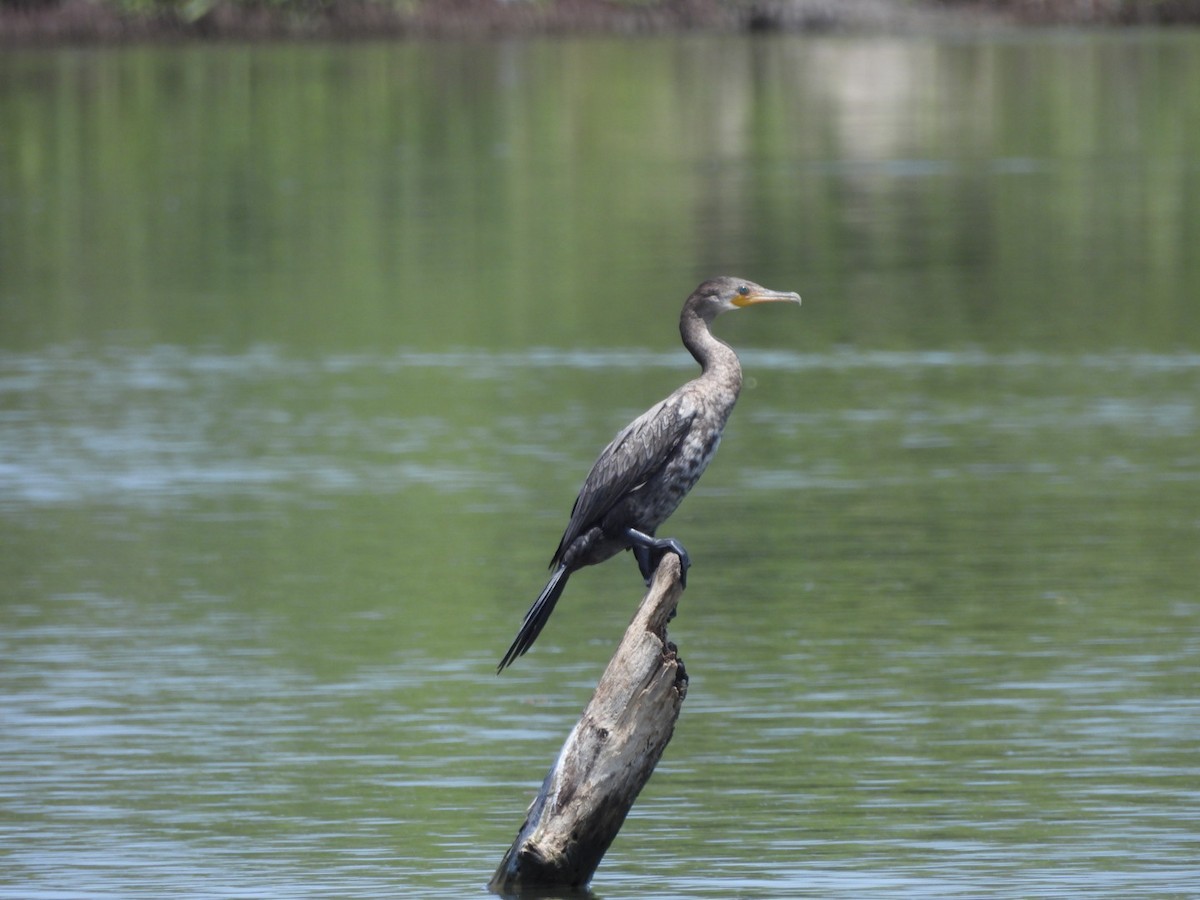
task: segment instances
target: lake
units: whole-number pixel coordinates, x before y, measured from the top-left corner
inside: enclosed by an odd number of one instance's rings
[[[537,646],[499,678],[493,670],[543,581],[576,492],[594,457],[620,426],[695,373],[675,327],[681,302],[703,277],[729,273],[804,295],[803,306],[759,307],[720,319],[714,330],[740,352],[747,382],[715,463],[660,534],[679,537],[694,561],[671,633],[692,679],[675,738],[591,885],[600,898],[1195,897],[1200,889],[1200,34],[1060,31],[929,38],[771,36],[41,50],[0,55],[0,897],[479,897],[643,593],[630,557],[577,574]]]

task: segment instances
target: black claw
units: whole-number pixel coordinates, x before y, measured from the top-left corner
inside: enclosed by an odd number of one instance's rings
[[[655,562],[648,547],[636,544],[631,547],[644,581],[647,587],[651,584],[654,571],[656,567]]]
[[[681,569],[680,580],[681,587],[686,589],[687,572],[690,567],[690,558],[686,550],[678,540],[673,538],[669,538],[662,541],[665,545],[664,552],[673,552],[679,557]]]
[[[630,540],[632,549],[644,579],[646,586],[650,586],[655,571],[664,553],[669,552],[676,554],[680,560],[681,570],[680,581],[681,587],[686,588],[687,572],[690,566],[690,557],[681,543],[675,538],[655,538],[631,528],[626,531],[626,537]]]

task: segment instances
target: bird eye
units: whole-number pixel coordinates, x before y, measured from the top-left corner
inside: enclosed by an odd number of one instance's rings
[[[739,286],[738,291],[739,294],[745,296],[749,294],[751,289],[746,285],[744,284]]]

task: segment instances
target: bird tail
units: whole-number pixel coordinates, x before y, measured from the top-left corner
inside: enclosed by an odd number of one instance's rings
[[[565,565],[559,565],[555,570],[539,596],[527,612],[517,635],[497,667],[497,675],[526,652],[532,645],[540,633],[551,614],[567,583],[569,572]]]

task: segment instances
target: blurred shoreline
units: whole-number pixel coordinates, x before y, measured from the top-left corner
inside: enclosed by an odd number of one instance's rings
[[[1200,24],[1200,0],[960,0],[956,2],[914,2],[899,0],[597,0],[347,0],[276,2],[232,2],[228,0],[161,0],[157,4],[113,0],[12,0],[0,4],[0,46],[215,40],[302,40],[391,38],[480,39],[542,35],[642,35],[684,33],[935,33],[1032,26],[1128,26]]]

